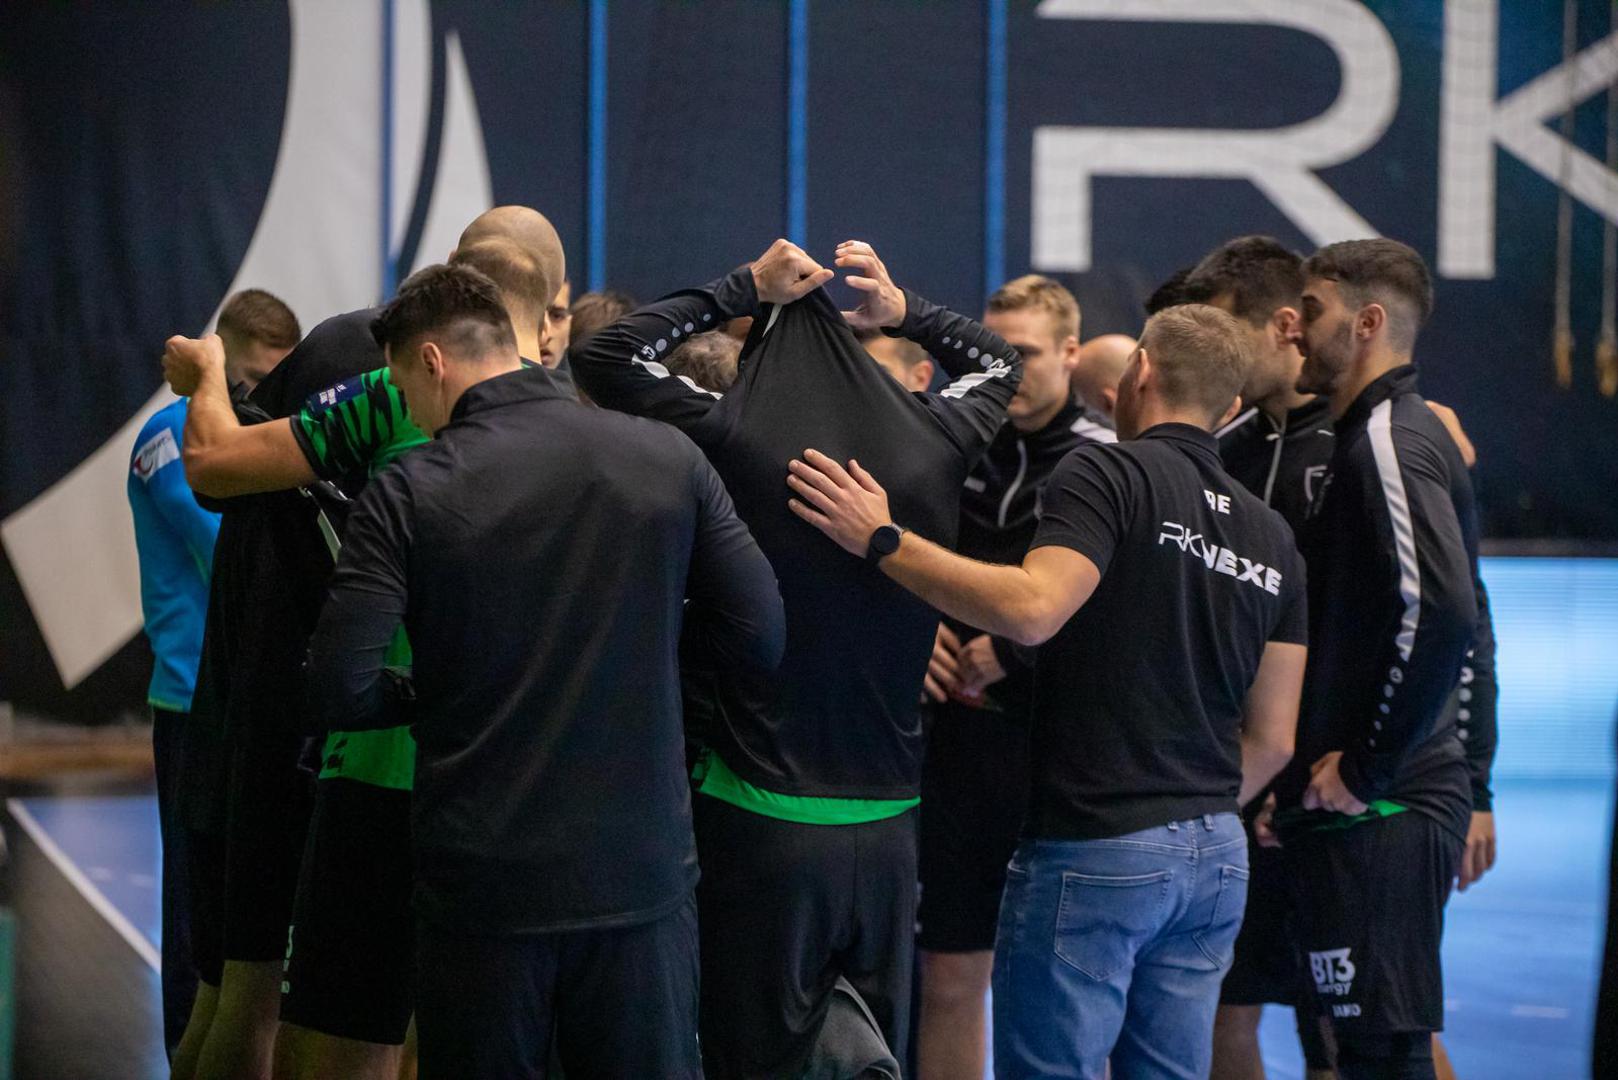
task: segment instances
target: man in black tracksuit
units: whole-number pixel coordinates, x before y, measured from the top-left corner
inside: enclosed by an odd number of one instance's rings
[[[983,1076],[986,1053],[985,995],[989,987],[995,931],[1007,864],[1014,853],[1026,812],[1029,787],[1028,741],[1033,682],[1031,654],[1004,640],[948,618],[940,625],[926,689],[934,700],[923,767],[919,830],[919,930],[921,1003],[917,1055],[919,1073],[930,1077]],[[1116,442],[1116,433],[1090,419],[1073,399],[1069,379],[1079,360],[1079,307],[1071,292],[1052,279],[1030,274],[1005,284],[989,298],[984,323],[1015,347],[1023,359],[1023,379],[1007,411],[1007,421],[964,481],[956,551],[968,557],[999,564],[1020,563],[1038,527],[1044,484],[1057,465],[1072,449],[1094,442]]]
[[[1345,1079],[1432,1077],[1431,1033],[1443,1028],[1443,994],[1439,952],[1444,904],[1460,867],[1472,806],[1469,766],[1443,705],[1457,683],[1476,625],[1476,521],[1469,475],[1455,442],[1417,392],[1410,351],[1431,305],[1430,278],[1418,254],[1391,240],[1332,244],[1305,263],[1300,390],[1329,396],[1336,435],[1332,462],[1302,536],[1311,588],[1310,655],[1294,760],[1276,782],[1278,824],[1296,897],[1302,949],[1339,1046],[1338,1070]]]
[[[877,328],[864,307],[845,318],[818,287],[833,276],[794,246],[779,240],[760,260],[702,288],[675,293],[603,330],[571,357],[580,386],[601,406],[665,420],[683,430],[707,453],[780,579],[788,626],[787,654],[775,679],[749,679],[690,646],[683,650],[688,719],[701,723],[695,818],[703,871],[698,896],[702,925],[703,1059],[711,1077],[792,1075],[802,1068],[815,1043],[837,978],[846,977],[870,1007],[890,1046],[901,1053],[906,1035],[913,944],[916,846],[913,809],[918,801],[922,736],[916,705],[935,635],[937,614],[871,568],[846,558],[788,511],[783,479],[787,463],[809,446],[827,446],[903,477],[907,515],[950,542],[956,535],[960,490],[970,467],[996,433],[1020,379],[1021,359],[1002,339],[971,320],[904,292],[901,318],[883,328],[921,343],[956,379],[940,393],[907,393],[860,347],[851,328]],[[661,360],[683,337],[746,314],[755,317],[735,385],[722,397],[669,374]],[[837,253],[854,286],[899,295],[867,244],[846,244]],[[796,304],[765,303],[759,283],[782,273],[807,285]]]
[[[712,656],[763,678],[780,659],[785,629],[775,578],[707,461],[685,437],[664,426],[588,409],[544,368],[523,367],[499,291],[475,269],[439,265],[412,276],[378,318],[375,331],[416,422],[435,438],[375,476],[354,508],[328,601],[310,645],[310,690],[328,723],[357,731],[394,726],[401,716],[383,668],[401,623],[412,642],[416,764],[411,823],[418,942],[416,1010],[423,1077],[520,1077],[544,1072],[553,1040],[562,1065],[571,1075],[698,1077],[696,861],[684,764],[677,653],[682,623],[696,626]]]

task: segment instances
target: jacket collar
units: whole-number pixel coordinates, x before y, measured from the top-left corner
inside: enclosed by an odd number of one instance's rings
[[[1217,439],[1212,433],[1200,428],[1187,424],[1175,422],[1168,422],[1155,425],[1139,435],[1138,439],[1166,439],[1190,448],[1194,448],[1212,457],[1215,461],[1219,460],[1219,444]]]
[[[1407,393],[1417,392],[1417,373],[1414,364],[1404,364],[1390,370],[1369,384],[1354,401],[1335,425],[1338,432],[1364,426],[1368,420],[1373,409],[1382,402]]]
[[[556,378],[543,366],[525,366],[519,370],[504,373],[475,384],[467,389],[453,407],[450,419],[452,423],[476,413],[514,403],[541,400],[574,401]]]

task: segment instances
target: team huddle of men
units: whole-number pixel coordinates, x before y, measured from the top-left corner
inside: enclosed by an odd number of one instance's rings
[[[1412,354],[1432,293],[1421,257],[1393,240],[1336,243],[1305,260],[1265,237],[1234,239],[1154,294],[1141,336],[1080,340],[1080,306],[1055,280],[1022,276],[994,292],[980,321],[900,288],[870,244],[846,241],[825,265],[786,240],[726,275],[642,306],[614,292],[571,297],[560,238],[539,212],[500,206],[470,223],[447,262],[415,273],[384,306],[329,317],[299,341],[258,292],[231,299],[215,337],[170,339],[163,367],[181,401],[145,431],[131,471],[154,645],[165,846],[185,863],[168,874],[165,903],[184,914],[165,965],[200,981],[166,988],[176,1078],[456,1077],[898,1077],[910,1059],[922,1079],[983,1076],[992,984],[995,1074],[1004,1077],[1262,1077],[1255,1032],[1263,1003],[1294,1005],[1311,1069],[1349,1079],[1434,1077],[1444,903],[1491,865],[1492,651],[1464,438],[1452,414],[1419,398]],[[165,622],[154,583],[190,574],[189,610]],[[841,312],[823,287],[839,275],[860,302]]]

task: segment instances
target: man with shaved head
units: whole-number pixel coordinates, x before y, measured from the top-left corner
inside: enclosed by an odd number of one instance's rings
[[[329,735],[316,758],[319,777],[306,847],[302,819],[291,811],[301,733],[298,669],[333,557],[319,543],[319,560],[283,561],[279,577],[253,583],[243,596],[246,604],[276,590],[308,591],[297,617],[284,630],[287,669],[263,685],[279,687],[270,717],[237,725],[231,739],[258,750],[238,755],[232,792],[259,793],[250,805],[231,805],[226,859],[226,963],[218,1013],[192,1021],[206,1036],[195,1076],[268,1076],[273,1052],[277,1076],[396,1076],[412,1006],[413,925],[409,905],[409,807],[415,749],[408,727]],[[216,339],[171,339],[164,367],[175,392],[191,395],[184,460],[188,478],[197,492],[236,504],[280,498],[307,503],[297,495],[252,495],[335,485],[353,495],[376,472],[426,440],[393,382],[370,329],[376,308],[331,317],[317,327],[253,396],[272,420],[243,427],[231,409]],[[501,206],[470,223],[449,260],[493,280],[514,328],[519,354],[536,367],[545,344],[547,309],[565,277],[565,260],[556,231],[542,214],[527,207]],[[408,671],[410,647],[401,634],[390,651],[389,665]],[[190,1077],[197,1050],[187,1059],[184,1045],[174,1075]],[[320,523],[335,548],[341,519]],[[231,935],[235,920],[253,929]],[[287,532],[283,512],[271,526]],[[247,910],[233,921],[232,903]]]
[[[1137,340],[1125,334],[1105,334],[1092,339],[1081,346],[1071,382],[1074,394],[1091,415],[1111,427],[1116,406],[1119,383],[1137,345]]]

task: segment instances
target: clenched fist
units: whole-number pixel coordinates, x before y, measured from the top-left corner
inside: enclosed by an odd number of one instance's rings
[[[165,378],[175,394],[182,396],[191,396],[207,373],[218,370],[222,378],[225,365],[225,354],[222,340],[217,333],[199,339],[194,339],[176,335],[167,340],[162,360]]]

